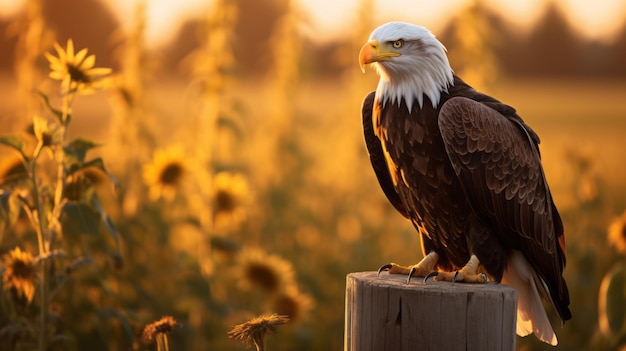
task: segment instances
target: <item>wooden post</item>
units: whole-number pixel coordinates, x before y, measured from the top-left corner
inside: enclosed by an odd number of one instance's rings
[[[408,285],[405,276],[382,273],[379,277],[375,271],[347,274],[344,351],[368,351],[453,350],[508,351],[515,351],[515,338],[517,291],[512,287],[495,283],[473,284],[442,282],[430,280],[424,284],[422,278],[413,278]]]

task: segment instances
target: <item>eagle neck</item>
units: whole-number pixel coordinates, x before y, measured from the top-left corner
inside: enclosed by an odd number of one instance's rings
[[[376,94],[383,107],[388,103],[400,106],[404,100],[410,113],[413,105],[416,101],[420,109],[424,107],[425,97],[432,103],[433,108],[437,107],[441,99],[442,94],[447,93],[454,84],[452,70],[448,72],[439,72],[435,75],[409,74],[392,78],[386,75],[381,74],[379,82],[377,87]]]

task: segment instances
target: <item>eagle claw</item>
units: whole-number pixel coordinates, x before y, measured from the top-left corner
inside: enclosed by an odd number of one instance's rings
[[[409,284],[412,276],[416,271],[417,270],[416,267],[412,266],[410,270],[407,278],[406,284]]]
[[[451,282],[454,283],[455,283],[459,273],[458,269],[454,274]]]
[[[380,276],[380,273],[384,271],[389,271],[393,266],[390,264],[386,264],[382,266],[378,269],[378,276]]]
[[[438,276],[439,274],[439,272],[437,271],[432,271],[434,272],[430,272],[428,275],[427,274],[424,278],[423,282],[426,283],[429,278]]]

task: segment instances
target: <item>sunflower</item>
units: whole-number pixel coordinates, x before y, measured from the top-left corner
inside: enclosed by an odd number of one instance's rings
[[[149,199],[156,200],[162,197],[168,200],[172,200],[183,179],[188,168],[187,162],[181,148],[177,147],[169,147],[171,148],[156,150],[155,152],[152,161],[144,166],[143,173],[144,181],[149,187]]]
[[[295,284],[292,284],[279,294],[274,297],[273,302],[272,309],[282,315],[288,316],[290,320],[295,321],[303,318],[313,305],[313,299],[308,295],[300,292],[298,288]]]
[[[3,286],[5,290],[9,290],[14,289],[18,296],[23,296],[29,302],[31,302],[34,296],[35,290],[34,282],[36,278],[35,259],[29,251],[23,251],[18,247],[16,247],[2,258],[2,263],[4,267],[3,280]]]
[[[248,248],[241,251],[239,255],[239,264],[238,268],[240,277],[240,282],[243,288],[247,288],[254,286],[270,293],[277,293],[293,283],[294,279],[294,272],[292,264],[288,261],[276,255],[269,255],[265,252],[259,249],[254,249]]]
[[[87,48],[83,49],[76,53],[74,51],[74,44],[72,39],[68,39],[65,51],[58,43],[53,44],[58,56],[55,56],[49,53],[45,53],[45,57],[49,62],[51,71],[49,75],[51,78],[62,81],[61,85],[63,93],[75,93],[88,94],[92,92],[97,88],[101,87],[105,82],[103,78],[111,72],[111,68],[94,68],[95,62],[95,55],[91,55],[87,56]]]
[[[255,345],[257,351],[261,351],[265,350],[265,337],[268,332],[275,333],[277,326],[288,323],[290,319],[286,316],[274,314],[269,316],[264,315],[256,317],[251,320],[235,326],[227,333],[230,338],[237,339],[248,345]]]
[[[56,145],[60,145],[63,141],[64,135],[63,128],[56,123],[50,122],[46,119],[40,116],[35,116],[33,120],[33,131],[37,139],[41,146],[46,146],[48,147]]]
[[[221,172],[216,174],[213,180],[213,202],[215,218],[215,225],[219,228],[227,227],[229,225],[237,225],[246,218],[246,212],[244,208],[244,202],[249,193],[248,183],[245,177],[241,173]]]
[[[620,217],[615,218],[609,227],[608,232],[608,239],[609,243],[613,244],[618,251],[626,255],[626,210]]]

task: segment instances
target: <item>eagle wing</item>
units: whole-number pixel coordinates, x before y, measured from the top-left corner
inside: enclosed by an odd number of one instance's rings
[[[449,159],[472,207],[481,220],[493,228],[500,241],[522,252],[533,268],[548,287],[553,302],[562,320],[570,319],[568,292],[562,274],[565,263],[564,237],[562,223],[555,207],[543,172],[537,144],[532,132],[515,116],[508,117],[481,103],[465,97],[452,97],[442,106],[439,116],[439,127]]]
[[[380,140],[374,133],[372,116],[375,97],[375,91],[373,91],[365,97],[362,106],[362,122],[365,141],[371,162],[379,183],[384,193],[395,209],[401,213],[404,217],[409,218],[409,214],[404,206],[400,197],[396,190],[386,162],[382,145]]]

